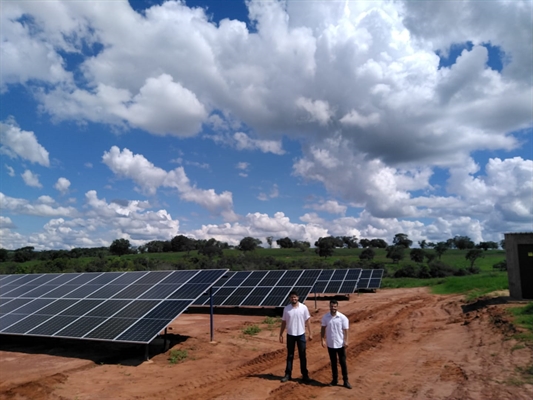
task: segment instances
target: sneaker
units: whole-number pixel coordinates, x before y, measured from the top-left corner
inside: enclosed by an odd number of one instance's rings
[[[338,382],[337,380],[332,380],[329,384],[328,386],[337,386]]]
[[[290,380],[291,379],[289,375],[285,375],[281,380],[282,383],[284,383]]]
[[[351,384],[347,381],[344,381],[344,382],[343,386],[348,389],[352,389],[352,388]]]
[[[311,378],[310,380],[309,376],[305,376],[302,378],[302,382],[307,384],[311,383]]]

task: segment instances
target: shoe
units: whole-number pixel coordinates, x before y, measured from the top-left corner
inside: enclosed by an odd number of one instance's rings
[[[285,375],[281,380],[282,383],[284,383],[290,380],[291,379],[289,375]]]
[[[302,382],[306,384],[307,384],[311,383],[311,379],[307,376],[306,376],[302,378]]]
[[[347,381],[344,381],[344,382],[343,386],[348,389],[352,389],[352,388],[351,384]]]
[[[327,385],[330,386],[336,386],[338,385],[338,381],[337,380],[333,380]]]

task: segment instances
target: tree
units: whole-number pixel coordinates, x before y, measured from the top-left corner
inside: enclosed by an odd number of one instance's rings
[[[404,258],[405,254],[405,247],[403,246],[390,246],[388,247],[387,248],[387,252],[386,257],[392,259],[393,263],[397,263]]]
[[[396,246],[404,246],[405,248],[409,248],[412,244],[413,242],[409,239],[407,234],[401,233],[399,233],[394,236],[393,243]]]
[[[193,240],[183,235],[178,235],[173,238],[170,242],[171,247],[173,252],[186,252],[188,253],[195,248],[195,244]]]
[[[415,248],[410,251],[410,258],[412,261],[420,263],[424,261],[425,255],[425,253],[423,249],[421,248]]]
[[[360,247],[366,248],[370,246],[371,241],[368,239],[361,239],[359,242],[359,244],[362,246]]]
[[[426,240],[421,240],[423,241],[418,241],[419,247],[422,249],[426,249],[424,248],[428,247],[428,244]]]
[[[375,250],[372,248],[367,248],[363,250],[359,256],[360,260],[367,260],[371,261],[374,259],[375,255]]]
[[[292,248],[293,246],[293,241],[288,237],[287,237],[280,239],[276,240],[276,242],[280,247],[281,248]]]
[[[272,236],[268,236],[267,238],[266,236],[266,240],[270,248],[272,248],[273,241],[273,237]]]
[[[447,242],[439,242],[435,245],[434,249],[440,261],[440,259],[444,252],[448,250],[449,247],[448,246]]]
[[[21,263],[32,260],[34,256],[34,247],[32,246],[28,246],[24,247],[14,250],[13,261],[16,262]]]
[[[499,244],[493,241],[488,241],[486,242],[480,242],[476,247],[476,248],[480,248],[486,251],[489,249],[497,249]]]
[[[505,239],[501,239],[499,243],[501,248],[504,250],[505,250]]]
[[[483,257],[483,251],[480,249],[470,249],[465,256],[466,259],[470,261],[471,264],[470,265],[471,269],[473,267],[475,262],[478,258]]]
[[[320,257],[324,257],[327,258],[328,256],[332,256],[334,252],[334,248],[336,247],[336,241],[334,237],[328,236],[330,237],[322,237],[318,239],[319,240],[315,242],[315,247],[316,247],[315,251]]]
[[[8,250],[4,249],[5,248],[0,248],[0,262],[3,262],[8,260],[9,253]]]
[[[382,239],[372,239],[370,242],[370,246],[376,248],[387,248],[388,245],[386,241]]]
[[[151,253],[159,253],[163,252],[164,248],[164,241],[156,240],[148,242],[144,245],[146,252]]]
[[[358,242],[358,240],[356,236],[343,236],[339,238],[342,240],[343,244],[346,248],[358,248],[359,246],[357,240]]]
[[[208,257],[210,259],[214,257],[215,256],[221,256],[223,255],[223,251],[221,247],[217,241],[213,238],[212,238],[205,242],[205,243],[198,251],[198,253]]]
[[[117,239],[113,241],[109,249],[111,253],[112,254],[120,256],[127,254],[130,252],[130,248],[131,246],[129,240],[122,238],[121,239]]]
[[[457,249],[462,250],[469,249],[473,249],[475,245],[473,241],[467,236],[455,236],[453,239],[454,244]]]
[[[301,241],[295,240],[293,243],[293,247],[296,248],[300,249],[303,252],[308,251],[306,250],[310,248],[310,243],[307,241]]]
[[[252,251],[256,249],[258,245],[259,245],[263,242],[262,241],[256,238],[248,237],[246,237],[242,239],[237,247],[239,250],[244,251]]]

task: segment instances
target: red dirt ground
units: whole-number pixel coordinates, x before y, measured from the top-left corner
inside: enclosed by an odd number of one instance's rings
[[[263,316],[215,315],[215,343],[210,343],[209,314],[183,314],[171,324],[174,339],[171,350],[187,350],[187,359],[174,365],[169,362],[169,351],[156,353],[145,362],[143,350],[137,347],[118,351],[95,342],[77,341],[73,344],[57,341],[43,343],[33,340],[3,342],[0,346],[0,399],[20,400],[155,399],[351,399],[388,399],[533,400],[533,349],[511,338],[515,328],[507,320],[503,311],[507,304],[490,305],[464,312],[462,307],[467,306],[459,295],[443,296],[430,295],[426,288],[385,290],[352,296],[349,300],[339,302],[339,310],[347,315],[350,321],[350,343],[347,350],[349,375],[353,390],[340,387],[327,387],[331,374],[327,351],[320,346],[320,317],[328,311],[328,300],[317,301],[317,311],[313,299],[306,302],[313,316],[312,323],[314,340],[308,343],[308,365],[312,381],[310,385],[301,383],[298,375],[299,363],[295,361],[295,380],[285,383],[280,382],[285,366],[286,347],[278,342],[279,324],[270,329]],[[243,328],[256,323],[263,330],[255,336],[243,335]]]

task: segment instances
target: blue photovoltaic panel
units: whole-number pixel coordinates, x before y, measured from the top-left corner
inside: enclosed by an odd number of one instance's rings
[[[363,289],[378,289],[381,285],[381,280],[383,276],[383,270],[362,269],[354,268],[355,269],[337,270],[322,270],[314,288],[312,291],[316,293],[341,294],[345,294],[354,293],[358,290]]]
[[[246,306],[279,307],[283,306],[287,303],[289,293],[294,290],[298,292],[300,301],[304,302],[320,274],[320,270],[274,270],[270,271],[240,271],[227,276],[229,278],[219,280],[220,287],[215,287],[213,291],[213,306]],[[203,295],[196,304],[203,305],[209,305],[210,300],[208,295]]]
[[[10,334],[144,343],[148,343],[198,298],[212,287],[228,270],[126,272],[18,275],[0,275],[0,334]]]
[[[363,277],[363,273],[361,279],[359,280],[358,289],[370,289],[374,290],[380,288],[382,279],[385,270],[379,269],[374,270],[363,270],[365,273]]]

